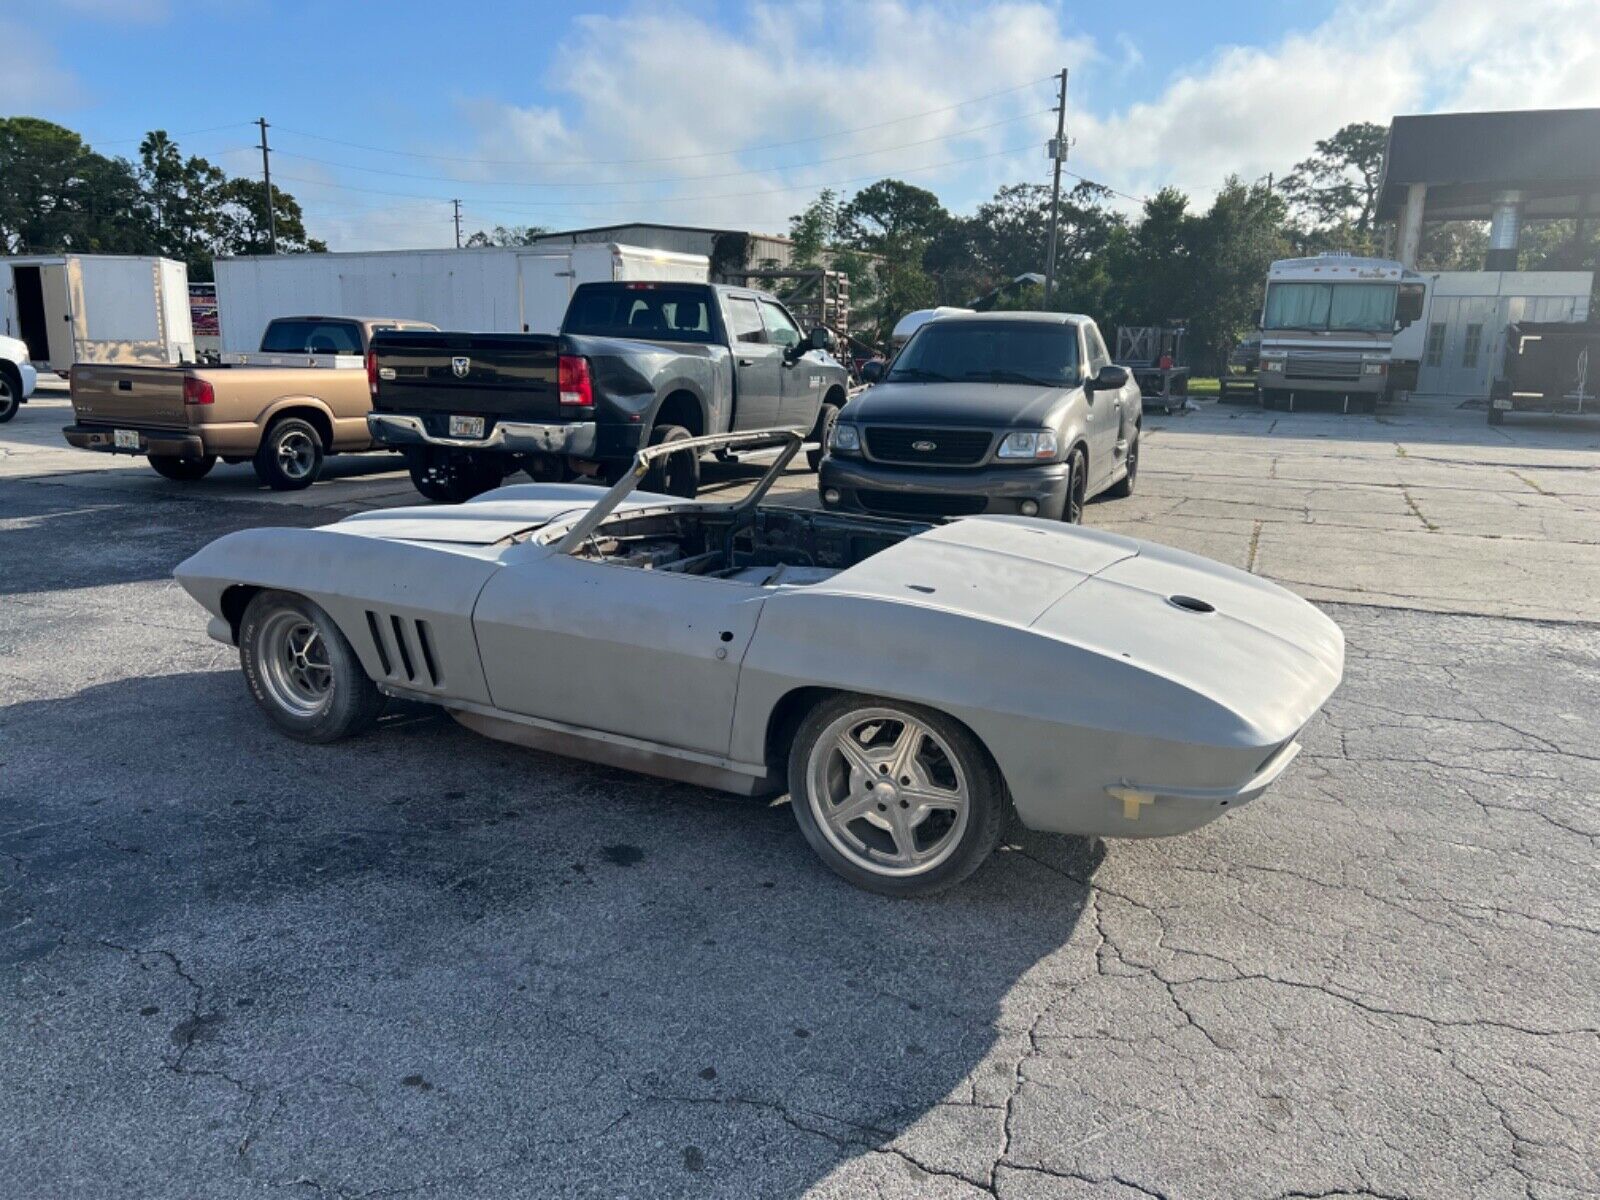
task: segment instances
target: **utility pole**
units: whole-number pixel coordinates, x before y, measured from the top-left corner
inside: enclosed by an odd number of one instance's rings
[[[460,202],[459,198],[452,200],[454,211],[455,243],[456,248],[461,248],[461,233]]]
[[[1050,147],[1053,166],[1052,200],[1046,276],[1044,290],[1044,305],[1048,310],[1053,291],[1055,275],[1059,217],[1059,204],[1062,164],[1067,154],[1065,131],[1065,110],[1068,70],[1064,67],[1060,73],[1060,83],[1057,113],[1058,118],[1056,136]]]
[[[256,123],[260,126],[261,136],[260,146],[262,154],[269,250],[269,254],[276,255],[275,217],[270,176],[269,151],[267,136],[268,124],[263,116]]]

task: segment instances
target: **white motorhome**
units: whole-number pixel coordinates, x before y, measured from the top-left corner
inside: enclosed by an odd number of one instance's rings
[[[63,254],[0,258],[0,285],[4,290],[4,335],[23,340],[35,367],[64,375],[74,363],[177,363],[195,359],[185,264],[154,256]]]
[[[576,245],[304,254],[218,259],[215,265],[217,309],[224,355],[255,351],[267,322],[275,318],[310,312],[333,314],[380,312],[432,324],[443,330],[554,334],[558,331],[573,289],[580,283],[611,281],[708,281],[710,265],[708,257],[608,243],[585,243]]]
[[[1371,411],[1382,397],[1415,387],[1418,360],[1395,355],[1395,336],[1422,316],[1427,279],[1395,261],[1327,253],[1314,257],[1274,261],[1270,266],[1260,324],[1262,333],[1259,384],[1263,408],[1293,407],[1297,396],[1338,400],[1347,412],[1353,407]]]

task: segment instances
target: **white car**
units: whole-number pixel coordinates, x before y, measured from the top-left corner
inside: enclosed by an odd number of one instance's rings
[[[26,344],[22,340],[0,335],[0,423],[7,422],[15,416],[18,409],[33,393],[37,380],[37,372],[30,362]]]
[[[211,636],[237,647],[253,699],[286,734],[325,743],[371,726],[389,695],[437,703],[467,728],[494,738],[750,795],[788,793],[801,830],[826,864],[859,886],[895,895],[929,894],[963,880],[991,853],[1013,811],[1029,829],[1078,835],[1155,836],[1191,831],[1260,795],[1296,757],[1298,735],[1342,679],[1341,630],[1309,603],[1260,578],[1177,550],[1051,521],[983,516],[941,526],[761,504],[802,440],[770,431],[667,443],[639,452],[631,472],[603,495],[584,485],[505,486],[464,504],[366,512],[318,529],[255,528],[226,535],[177,567],[176,579],[211,615]],[[754,446],[782,438],[785,450],[749,497],[727,504],[631,492],[659,455]]]

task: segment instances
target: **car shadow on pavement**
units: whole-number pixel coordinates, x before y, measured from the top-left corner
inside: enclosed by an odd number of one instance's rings
[[[1042,995],[1094,968],[1094,938],[1071,940],[1088,904],[1101,843],[1025,835],[957,889],[927,902],[892,901],[850,888],[814,859],[784,802],[747,801],[485,741],[430,710],[405,707],[371,735],[332,747],[302,746],[273,732],[232,669],[126,679],[0,710],[0,1054],[29,1085],[0,1097],[0,1120],[35,1147],[16,1184],[23,1193],[62,1195],[62,1179],[94,1179],[117,1191],[227,1195],[274,1183],[334,1194],[410,1189],[429,1195],[796,1196],[841,1173],[878,1172],[911,1195],[946,1174],[986,1187],[1020,1081]]]

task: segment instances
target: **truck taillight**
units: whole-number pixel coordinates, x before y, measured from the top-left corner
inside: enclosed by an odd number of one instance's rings
[[[193,377],[185,377],[183,387],[183,400],[186,405],[210,405],[214,403],[214,389],[212,384],[204,379]]]
[[[559,401],[562,406],[593,407],[594,402],[592,384],[588,361],[581,356],[561,355],[558,359],[558,379]]]
[[[365,362],[370,393],[374,398],[378,395],[378,374],[376,354],[375,350],[368,349]]]

